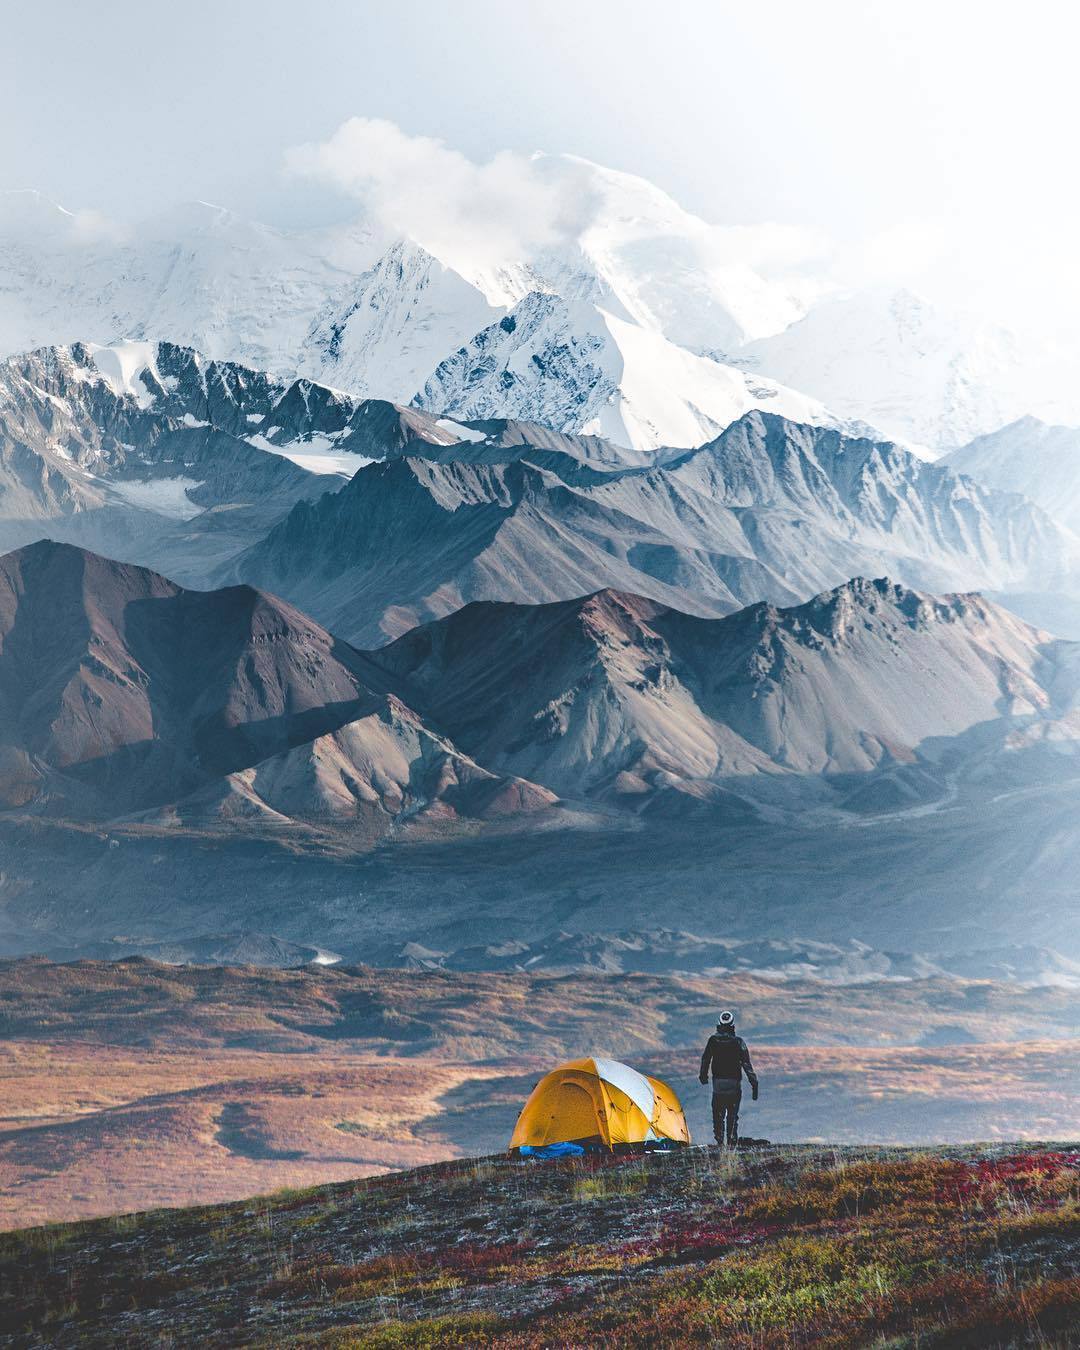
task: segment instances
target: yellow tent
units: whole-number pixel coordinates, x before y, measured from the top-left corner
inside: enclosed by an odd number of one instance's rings
[[[667,1084],[646,1076],[620,1062],[597,1057],[574,1060],[547,1074],[533,1089],[519,1117],[510,1144],[511,1149],[526,1145],[537,1147],[560,1142],[597,1142],[607,1146],[664,1139],[689,1144],[689,1132],[679,1098]]]

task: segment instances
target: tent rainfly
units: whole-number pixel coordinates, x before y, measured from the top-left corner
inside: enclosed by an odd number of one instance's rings
[[[687,1144],[691,1139],[679,1097],[666,1083],[644,1075],[623,1063],[596,1056],[568,1062],[546,1075],[533,1089],[520,1114],[510,1144],[511,1150],[526,1145],[538,1147],[561,1142],[596,1143],[608,1146],[666,1140]]]

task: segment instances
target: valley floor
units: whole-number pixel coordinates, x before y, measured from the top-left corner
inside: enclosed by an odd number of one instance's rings
[[[126,1210],[232,1201],[253,1193],[380,1174],[505,1147],[524,1098],[552,1062],[528,1054],[478,1063],[444,1058],[437,1052],[382,1056],[358,1050],[309,1054],[208,1050],[180,1053],[70,1044],[0,1043],[0,1229],[98,1216]],[[1070,1132],[1080,1116],[1080,1041],[956,1046],[952,1048],[755,1046],[755,1062],[765,1084],[761,1102],[744,1108],[744,1129],[776,1139],[902,1142],[965,1138],[1043,1137]],[[657,1051],[635,1059],[679,1091],[695,1140],[710,1139],[708,1092],[696,1083],[698,1051]]]
[[[1080,1344],[1080,1155],[1075,1144],[958,1146],[927,1151],[811,1146],[726,1151],[693,1147],[672,1155],[606,1156],[540,1163],[490,1157],[199,1210],[165,1211],[12,1233],[0,1239],[0,1340],[12,1347],[150,1345],[638,1345],[718,1343],[728,1346],[1067,1346]]]
[[[1041,1139],[1072,1135],[1080,1116],[1079,992],[1071,989],[940,978],[834,986],[814,981],[777,982],[746,972],[726,976],[564,975],[389,970],[339,966],[296,969],[172,967],[139,958],[117,962],[0,961],[0,1230],[158,1207],[230,1201],[279,1188],[345,1180],[504,1149],[523,1102],[539,1077],[554,1065],[584,1053],[604,1053],[664,1079],[680,1094],[695,1141],[711,1138],[708,1092],[697,1081],[701,1045],[720,1005],[737,1008],[762,1081],[761,1100],[744,1109],[744,1130],[776,1140],[926,1145],[968,1139]]]

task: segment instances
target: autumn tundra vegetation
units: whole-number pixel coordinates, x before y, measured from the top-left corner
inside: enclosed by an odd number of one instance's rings
[[[0,1333],[9,1345],[117,1345],[494,1346],[720,1344],[731,1346],[1070,1346],[1080,1342],[1080,1151],[1056,1144],[915,1150],[794,1146],[731,1151],[690,1147],[670,1155],[602,1155],[535,1163],[500,1155],[201,1209],[157,1212],[12,1232],[0,1239]]]

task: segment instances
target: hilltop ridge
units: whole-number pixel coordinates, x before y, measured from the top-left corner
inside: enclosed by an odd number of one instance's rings
[[[630,1346],[719,1342],[746,1350],[764,1343],[856,1347],[875,1343],[996,1346],[1075,1345],[1080,1306],[1076,1205],[1080,1195],[1076,1146],[1059,1144],[923,1151],[803,1146],[742,1151],[690,1148],[668,1155],[608,1155],[541,1164],[493,1156],[207,1209],[144,1214],[0,1238],[0,1329],[14,1346],[62,1342],[98,1347],[170,1339],[206,1345],[474,1345],[538,1347],[556,1344]]]

